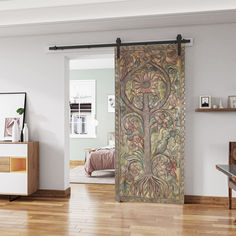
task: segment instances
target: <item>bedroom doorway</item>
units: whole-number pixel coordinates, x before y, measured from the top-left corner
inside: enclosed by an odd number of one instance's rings
[[[71,59],[69,63],[69,105],[70,117],[69,122],[70,136],[69,140],[70,146],[70,183],[103,184],[115,184],[114,158],[115,146],[115,83],[114,54],[101,55],[89,56],[81,58]]]

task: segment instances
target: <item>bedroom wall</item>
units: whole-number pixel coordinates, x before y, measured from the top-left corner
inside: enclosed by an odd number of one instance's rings
[[[228,153],[228,142],[236,139],[236,113],[195,113],[194,109],[198,107],[199,95],[211,95],[215,97],[223,97],[225,103],[227,95],[236,95],[236,81],[235,77],[236,57],[236,24],[218,24],[216,25],[188,26],[168,28],[160,28],[119,31],[96,32],[75,34],[55,35],[6,38],[0,38],[0,92],[24,91],[28,93],[27,121],[29,125],[31,139],[40,141],[40,189],[64,189],[68,187],[69,159],[67,140],[69,140],[68,127],[68,111],[64,110],[68,107],[68,98],[67,81],[65,77],[65,57],[75,57],[76,53],[69,53],[64,52],[56,53],[47,53],[45,49],[48,45],[86,44],[95,43],[114,42],[118,35],[124,41],[139,41],[165,39],[173,39],[179,32],[186,38],[194,38],[194,46],[186,48],[186,140],[185,163],[185,193],[191,195],[227,196],[227,178],[215,169],[216,163],[227,163]]]
[[[114,132],[115,118],[115,113],[108,112],[107,105],[107,96],[115,93],[114,69],[106,68],[108,69],[100,69],[78,70],[70,70],[70,80],[96,80],[96,118],[99,123],[97,127],[97,134],[96,138],[70,138],[70,160],[85,160],[85,155],[84,148],[96,148],[100,147],[107,146],[107,132]]]

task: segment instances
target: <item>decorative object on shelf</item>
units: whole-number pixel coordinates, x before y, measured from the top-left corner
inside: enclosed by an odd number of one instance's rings
[[[20,135],[19,124],[18,120],[14,119],[16,120],[13,120],[13,124],[12,128],[11,132],[12,130],[12,142],[19,142],[20,140]]]
[[[213,109],[217,109],[218,107],[215,103],[213,106]]]
[[[108,95],[108,112],[115,112],[115,95]]]
[[[23,134],[23,140],[24,142],[28,142],[29,140],[28,127],[26,123],[24,123]]]
[[[8,138],[6,137],[12,138],[13,132],[13,127],[16,122],[19,128],[20,123],[20,119],[18,118],[5,118],[4,134],[4,137]]]
[[[236,95],[232,95],[234,96],[228,96],[228,107],[231,108],[236,108]]]
[[[15,111],[20,115],[23,115],[25,111],[25,109],[23,108],[19,108]],[[18,133],[20,133],[20,140],[22,143],[23,139],[23,130],[22,130]]]
[[[219,107],[220,109],[224,108],[222,98],[220,98],[219,101]]]
[[[21,133],[21,130],[22,132],[25,116],[26,95],[26,93],[24,92],[13,93],[15,92],[11,93],[0,93],[0,140],[9,141],[13,140],[12,139],[12,132],[14,121],[15,120],[17,120],[18,125]]]
[[[211,108],[211,96],[207,95],[203,96],[200,96],[200,108],[204,109]]]

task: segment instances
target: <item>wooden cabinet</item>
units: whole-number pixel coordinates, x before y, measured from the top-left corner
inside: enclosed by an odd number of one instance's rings
[[[38,190],[39,168],[38,170],[39,164],[39,142],[34,142],[12,143],[0,142],[0,194],[5,195],[22,195],[26,196],[32,194]]]

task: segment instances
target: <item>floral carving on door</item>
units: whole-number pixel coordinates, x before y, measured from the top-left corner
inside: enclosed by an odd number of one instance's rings
[[[121,47],[120,58],[116,62],[116,198],[120,201],[146,201],[169,202],[177,202],[182,203],[184,195],[183,190],[184,179],[183,174],[184,126],[185,114],[184,91],[184,48],[183,46],[181,56],[178,56],[177,45],[169,45],[162,45],[135,47]]]

